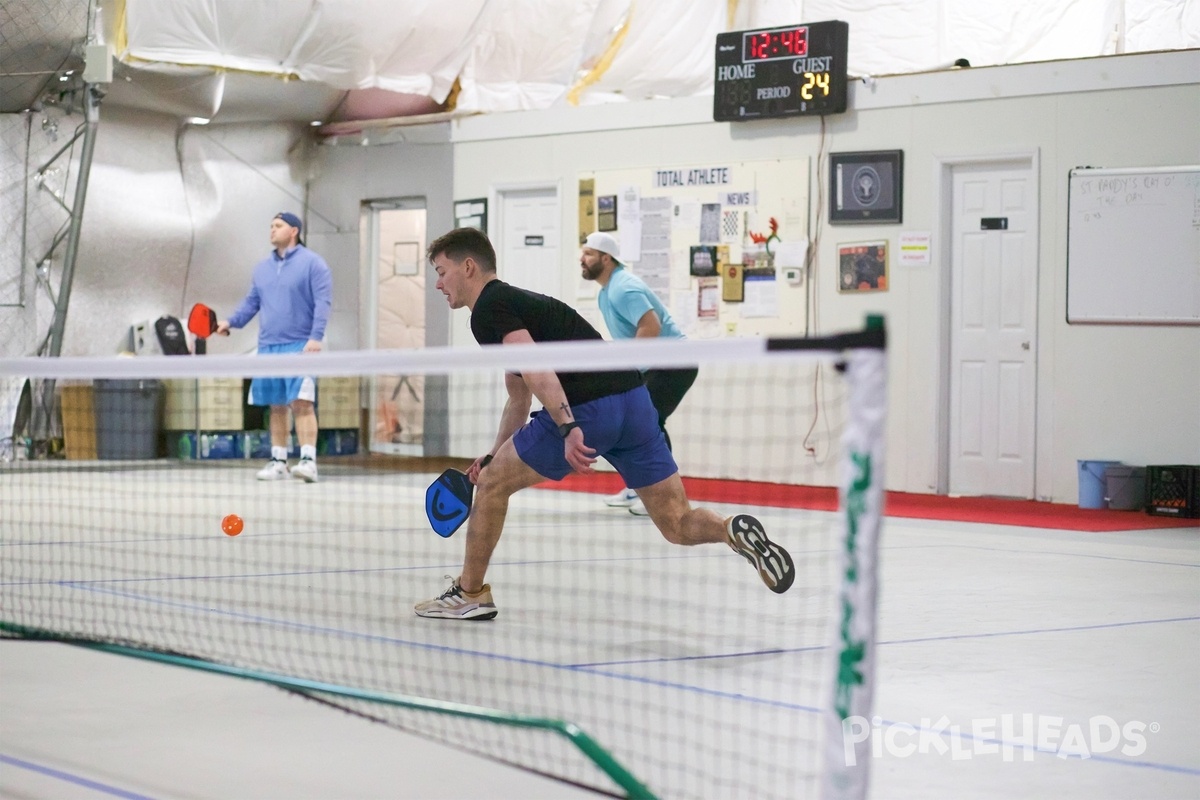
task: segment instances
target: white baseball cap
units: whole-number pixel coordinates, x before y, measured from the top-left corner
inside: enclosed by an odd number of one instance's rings
[[[602,232],[592,232],[586,238],[583,247],[594,249],[600,252],[609,254],[617,263],[621,263],[619,253],[619,245],[615,237],[610,234]]]

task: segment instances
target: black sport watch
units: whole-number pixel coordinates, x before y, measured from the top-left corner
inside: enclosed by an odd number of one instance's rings
[[[558,426],[558,433],[561,438],[565,439],[571,430],[580,427],[579,422],[571,421]]]

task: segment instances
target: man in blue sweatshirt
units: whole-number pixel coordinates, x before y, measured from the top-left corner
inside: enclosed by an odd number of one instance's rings
[[[270,230],[271,254],[255,266],[248,294],[229,318],[218,322],[217,334],[228,335],[231,328],[243,328],[257,313],[259,317],[258,353],[320,352],[332,301],[332,281],[330,269],[321,257],[304,246],[301,240],[302,221],[293,213],[281,212],[272,221]],[[288,411],[290,406],[300,447],[300,462],[291,468],[290,475],[309,483],[317,481],[316,450],[318,423],[315,411],[316,386],[313,377],[254,378],[248,400],[251,405],[270,405],[271,460],[257,475],[258,480],[277,480],[289,477],[287,464],[289,424]]]

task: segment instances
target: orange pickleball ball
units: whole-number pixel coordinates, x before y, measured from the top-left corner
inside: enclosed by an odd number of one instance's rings
[[[244,525],[242,518],[235,514],[230,514],[223,518],[221,527],[224,533],[229,536],[236,536],[242,532]]]

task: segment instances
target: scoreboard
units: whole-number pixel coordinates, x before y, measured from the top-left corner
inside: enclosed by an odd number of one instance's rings
[[[848,24],[843,21],[822,22],[754,30],[722,33],[716,37],[714,103],[714,121],[741,121],[762,118],[843,113],[847,106],[847,70]]]

